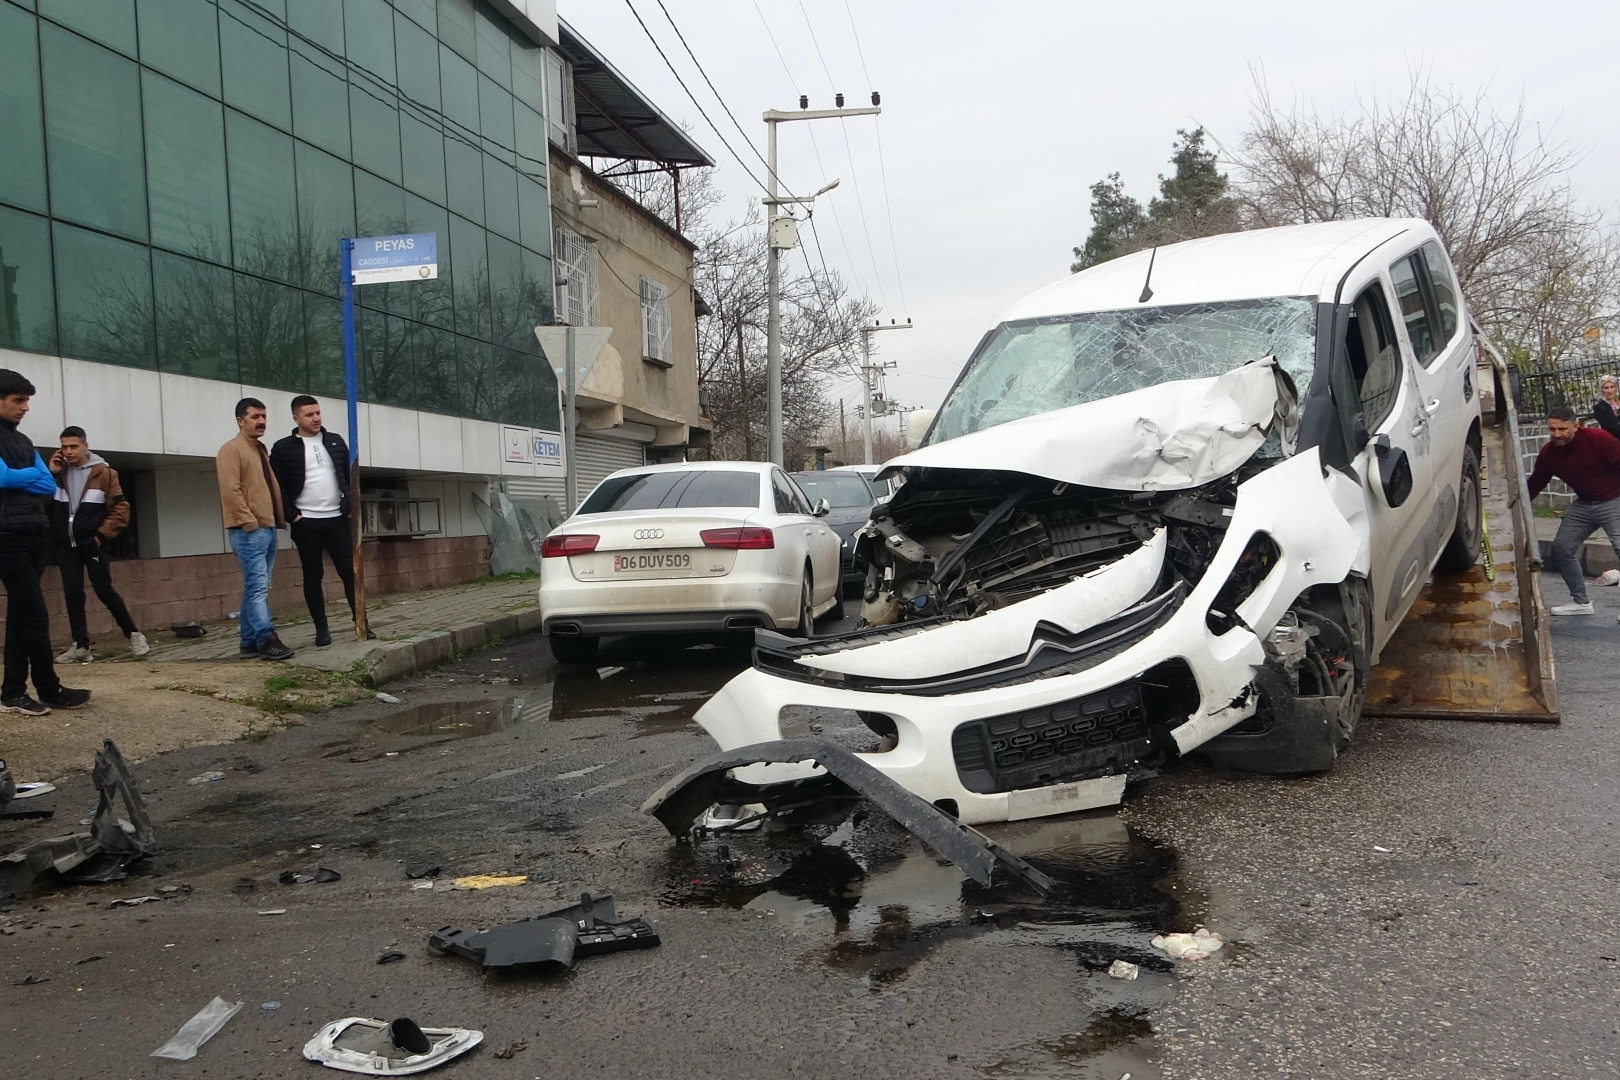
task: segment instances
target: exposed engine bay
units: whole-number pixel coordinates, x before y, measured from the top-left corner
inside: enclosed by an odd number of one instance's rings
[[[1291,438],[1292,385],[1267,360],[1217,378],[1162,385],[1127,412],[1116,398],[957,438],[897,460],[906,482],[857,537],[856,553],[867,569],[858,630],[804,641],[759,632],[753,669],[738,676],[698,712],[698,720],[725,749],[791,736],[780,720],[787,706],[852,709],[882,742],[862,758],[930,801],[946,801],[965,823],[1015,819],[1115,803],[1128,779],[1201,745],[1218,757],[1222,745],[1245,738],[1282,771],[1328,768],[1358,714],[1367,671],[1368,607],[1355,571],[1367,552],[1361,486],[1338,470],[1323,469],[1316,449],[1294,451]],[[803,776],[803,766],[764,764],[737,771],[750,784]],[[1136,458],[1094,434],[1104,424],[1135,434]]]

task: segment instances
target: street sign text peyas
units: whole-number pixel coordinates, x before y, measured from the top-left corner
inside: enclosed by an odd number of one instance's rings
[[[437,278],[436,233],[422,233],[379,237],[360,238],[353,241],[352,258],[353,284],[358,285],[398,281],[430,280]]]

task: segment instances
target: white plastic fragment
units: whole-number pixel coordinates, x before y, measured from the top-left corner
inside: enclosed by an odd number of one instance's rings
[[[218,771],[210,771],[191,778],[186,782],[190,785],[197,785],[217,781],[224,778],[225,773]]]
[[[1597,578],[1597,584],[1605,586],[1620,586],[1620,569],[1611,569],[1606,571]]]
[[[1392,849],[1373,844],[1372,851],[1383,853],[1392,853]]]
[[[194,1058],[199,1047],[216,1033],[244,1005],[241,1001],[231,1004],[216,996],[213,1000],[184,1024],[174,1037],[150,1055],[182,1061]]]
[[[434,882],[431,880],[413,882],[411,888],[414,890],[430,890],[434,888]]]
[[[1155,936],[1151,941],[1152,945],[1173,959],[1201,960],[1221,949],[1224,943],[1222,936],[1201,926],[1192,933],[1181,932]]]
[[[281,915],[286,913],[287,909],[281,908],[271,909],[261,910],[256,913],[260,916],[264,916]]]
[[[378,692],[375,696],[376,700],[389,704],[402,704],[401,699],[393,695],[382,692]]]
[[[1107,970],[1107,974],[1113,978],[1133,981],[1137,979],[1140,971],[1139,965],[1122,960],[1116,958]]]

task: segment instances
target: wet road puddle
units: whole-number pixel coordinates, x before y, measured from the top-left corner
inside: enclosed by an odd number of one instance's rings
[[[822,939],[801,956],[801,964],[842,972],[878,993],[905,982],[927,958],[956,942],[994,944],[1014,964],[1022,949],[1050,949],[1072,958],[1078,981],[1079,1026],[1037,1042],[988,1053],[976,1065],[986,1077],[1100,1077],[1115,1080],[1128,1071],[1138,1080],[1158,1077],[1151,1011],[1167,1002],[1173,991],[1172,962],[1149,945],[1153,934],[1195,925],[1205,904],[1176,883],[1176,853],[1133,832],[1115,814],[1079,815],[986,827],[985,833],[1061,883],[1057,894],[1046,899],[1008,884],[986,889],[972,882],[883,815],[862,806],[841,823],[791,829],[770,824],[756,832],[715,836],[673,849],[662,901],[671,906],[723,907],[773,918],[804,938]],[[1135,981],[1111,979],[1105,972],[1116,958],[1141,966]]]
[[[727,654],[720,652],[711,660],[706,653],[689,651],[679,656],[645,662],[628,661],[613,668],[560,671],[551,687],[551,719],[620,718],[636,725],[631,738],[698,729],[693,718],[698,709],[744,666],[727,660]]]
[[[383,733],[416,737],[435,737],[440,740],[477,737],[494,733],[535,718],[525,707],[525,697],[513,697],[505,699],[489,698],[419,704],[367,721],[370,727]]]

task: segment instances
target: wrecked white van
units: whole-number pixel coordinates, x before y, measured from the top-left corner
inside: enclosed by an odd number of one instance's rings
[[[1015,305],[979,344],[918,450],[888,463],[906,481],[858,539],[867,570],[860,630],[805,642],[761,632],[752,665],[707,702],[696,718],[725,751],[795,736],[782,721],[788,706],[854,711],[883,741],[860,759],[967,824],[1035,817],[1116,803],[1129,780],[1198,747],[1226,764],[1264,772],[1326,770],[1354,736],[1370,667],[1433,571],[1470,567],[1480,547],[1480,424],[1470,327],[1449,261],[1427,222],[1377,219],[1280,228],[1199,239],[1125,257],[1063,279]],[[736,779],[758,784],[806,776],[814,766],[789,762],[737,769]]]

